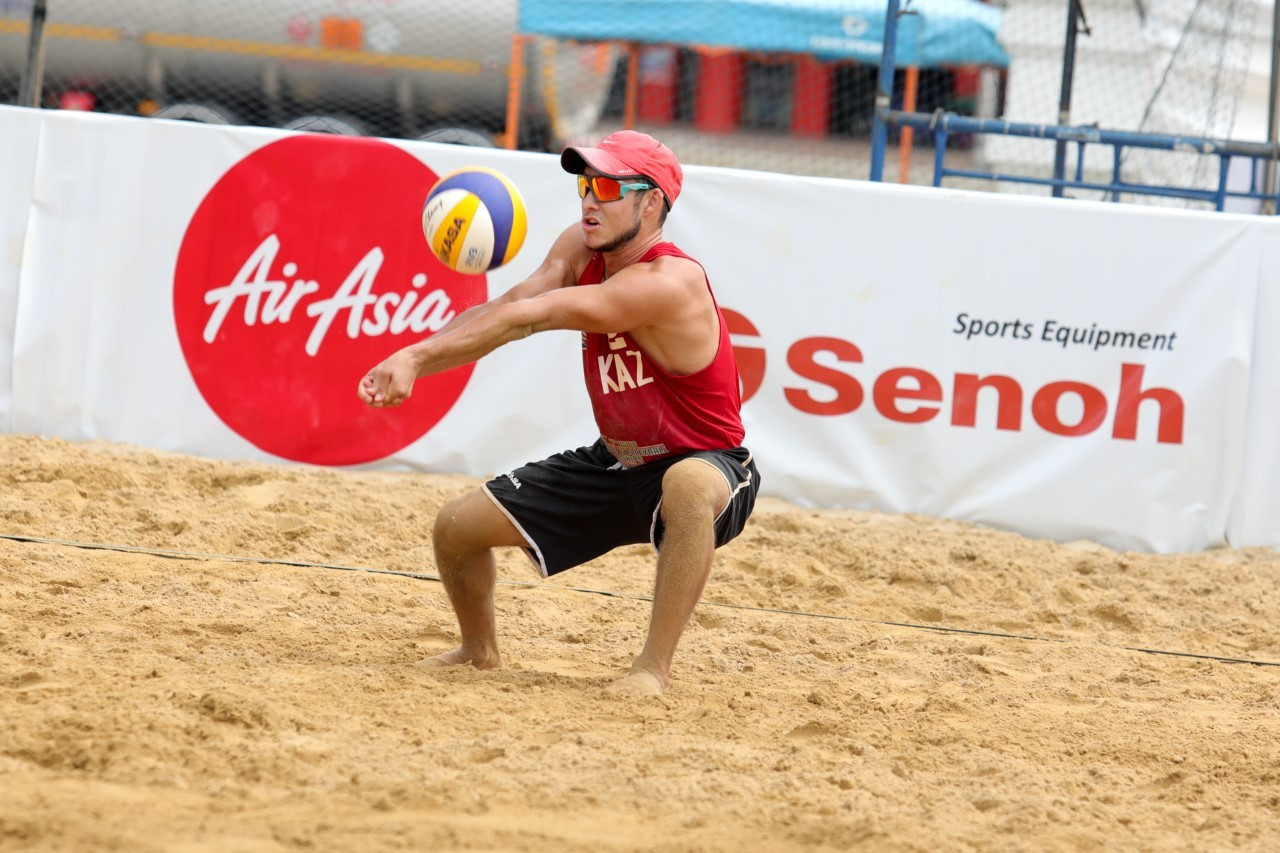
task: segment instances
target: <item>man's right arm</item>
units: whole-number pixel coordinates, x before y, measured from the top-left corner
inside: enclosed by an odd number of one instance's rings
[[[566,229],[556,240],[541,265],[527,278],[503,294],[458,315],[432,337],[404,347],[375,367],[361,380],[357,395],[365,402],[374,406],[397,405],[410,395],[413,383],[417,378],[476,360],[501,345],[531,334],[532,328],[498,328],[488,317],[498,308],[573,285],[589,254],[583,244],[579,226],[575,224]]]
[[[468,309],[455,317],[441,329],[440,333],[446,332],[453,326],[471,321],[490,312],[498,306],[533,297],[559,288],[576,284],[576,278],[581,267],[578,255],[584,250],[579,226],[575,224],[566,229],[555,241],[540,266],[528,277],[505,292],[481,304]]]

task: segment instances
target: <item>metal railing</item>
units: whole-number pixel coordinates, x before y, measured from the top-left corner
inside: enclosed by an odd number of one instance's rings
[[[1058,190],[1069,188],[1106,192],[1114,202],[1124,193],[1190,199],[1213,204],[1216,210],[1223,211],[1227,198],[1244,198],[1271,202],[1273,207],[1280,206],[1280,194],[1266,191],[1258,164],[1274,163],[1280,156],[1280,144],[1249,142],[1119,131],[1087,127],[1020,123],[991,119],[980,119],[942,112],[926,114],[887,110],[880,116],[886,125],[913,128],[933,134],[935,149],[933,186],[941,186],[946,177],[992,180],[1046,186]],[[949,136],[954,133],[991,134],[1049,140],[1060,146],[1075,144],[1077,148],[1074,176],[1069,176],[1056,169],[1054,177],[1040,177],[947,167],[945,163]],[[1216,189],[1165,186],[1127,181],[1121,176],[1125,148],[1162,150],[1218,157],[1218,180]],[[1085,180],[1086,147],[1092,145],[1110,146],[1112,150],[1111,179],[1105,182]],[[1253,160],[1249,189],[1233,189],[1228,186],[1228,172],[1233,156]]]

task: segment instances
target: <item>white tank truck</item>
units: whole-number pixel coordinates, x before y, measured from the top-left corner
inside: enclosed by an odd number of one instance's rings
[[[261,125],[490,145],[502,140],[518,0],[85,0],[46,0],[43,89],[45,104],[218,123]],[[548,149],[591,131],[605,103],[616,57],[613,46],[533,39],[525,43],[520,147]],[[0,102],[15,102],[26,59],[34,0],[0,0]]]

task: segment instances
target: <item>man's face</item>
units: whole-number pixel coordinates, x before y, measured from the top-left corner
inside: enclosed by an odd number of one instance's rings
[[[644,198],[645,190],[631,190],[615,201],[601,201],[596,198],[596,193],[588,189],[580,204],[582,214],[581,223],[587,248],[599,252],[610,252],[627,244],[639,234],[641,227],[640,205]],[[588,178],[600,175],[595,170],[588,168],[585,173]],[[643,178],[637,177],[633,179],[623,179],[623,183],[634,182],[643,182]]]

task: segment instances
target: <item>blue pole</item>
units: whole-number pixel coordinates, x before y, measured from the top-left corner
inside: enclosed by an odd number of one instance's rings
[[[945,127],[939,126],[935,131],[935,153],[933,186],[941,188],[944,169],[945,155],[948,143],[948,138],[949,134]]]
[[[1070,121],[1070,110],[1076,54],[1076,43],[1079,30],[1078,24],[1083,15],[1080,0],[1070,0],[1068,7],[1068,16],[1065,40],[1058,120],[1058,126],[1067,126]],[[1054,177],[1055,181],[1063,181],[1065,172],[1066,142],[1059,140],[1055,146]],[[1056,183],[1052,193],[1056,197],[1063,197],[1063,184]]]
[[[899,11],[899,0],[887,0],[885,30],[874,105],[872,139],[871,165],[869,179],[878,182],[882,180],[885,150],[887,143],[887,126],[884,120],[884,115],[890,108],[893,89],[897,30]]]

